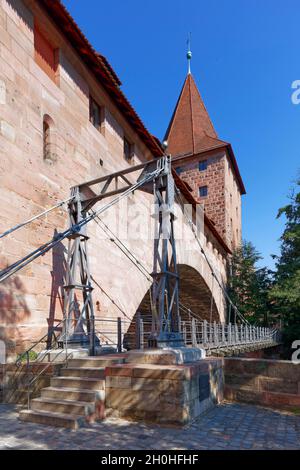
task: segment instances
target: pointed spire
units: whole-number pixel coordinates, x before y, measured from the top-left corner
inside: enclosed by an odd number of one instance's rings
[[[216,132],[210,119],[197,87],[195,82],[191,73],[188,73],[182,89],[167,131],[165,138],[168,142],[168,150],[173,156],[183,154],[194,154],[213,147],[224,146],[226,143],[218,139]]]

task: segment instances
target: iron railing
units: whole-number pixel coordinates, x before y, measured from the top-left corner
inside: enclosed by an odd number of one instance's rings
[[[207,350],[212,350],[226,348],[237,349],[242,346],[253,345],[260,345],[265,348],[268,345],[276,344],[280,342],[280,335],[279,330],[272,328],[260,327],[247,324],[220,324],[215,322],[211,323],[192,318],[188,320],[180,320],[180,329],[185,345],[189,346],[200,347]],[[148,340],[151,334],[151,321],[143,319],[142,315],[138,314],[132,322],[120,318],[116,319],[95,319],[96,327],[96,332],[102,345],[108,345],[115,348],[117,352],[132,349],[143,349],[148,347]]]

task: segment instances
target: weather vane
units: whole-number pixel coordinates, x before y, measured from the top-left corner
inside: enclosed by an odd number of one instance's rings
[[[187,55],[186,55],[188,62],[188,74],[192,73],[191,72],[191,60],[192,56],[191,47],[191,31],[188,36],[187,43]]]

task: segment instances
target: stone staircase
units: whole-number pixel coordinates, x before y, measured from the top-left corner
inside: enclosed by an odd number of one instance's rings
[[[30,409],[22,410],[19,415],[19,420],[75,429],[85,424],[99,419],[103,419],[104,415],[105,389],[105,367],[116,364],[124,363],[124,360],[121,355],[117,356],[90,357],[70,359],[66,367],[62,368],[59,376],[55,376],[51,378],[50,386],[42,389],[40,397],[32,399],[30,403]]]

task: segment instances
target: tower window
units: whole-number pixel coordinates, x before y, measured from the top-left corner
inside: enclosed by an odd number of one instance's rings
[[[104,111],[102,107],[98,105],[98,104],[90,95],[89,115],[90,122],[92,123],[94,127],[100,131],[102,131],[103,124],[104,120]]]
[[[199,187],[199,196],[202,197],[207,197],[208,193],[208,187],[206,186],[203,186]]]
[[[207,162],[208,164],[207,160],[202,160],[204,161],[199,162],[199,171],[205,171],[207,168]]]
[[[129,161],[133,158],[134,154],[134,148],[133,144],[130,143],[126,137],[124,137],[124,158],[128,161]]]

